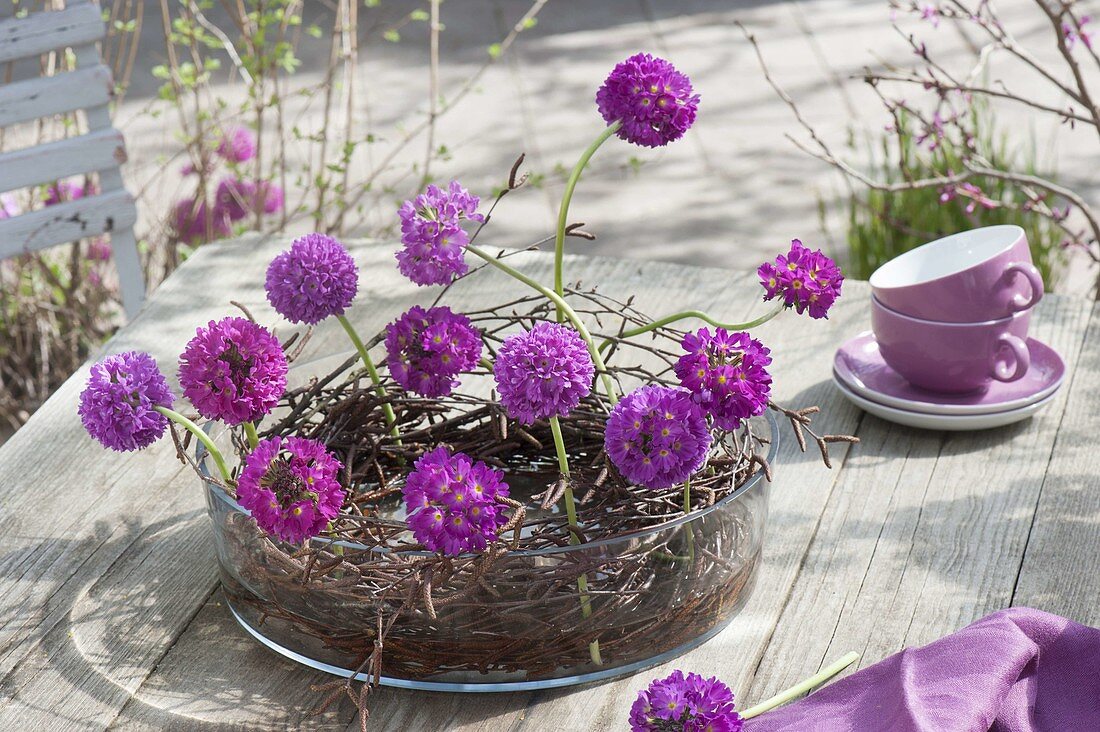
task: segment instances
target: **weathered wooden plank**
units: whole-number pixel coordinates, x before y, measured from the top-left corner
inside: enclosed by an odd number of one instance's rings
[[[750,691],[750,699],[764,698],[817,671],[824,664],[852,649],[862,654],[861,664],[868,665],[908,645],[925,644],[1011,602],[1013,588],[1038,495],[1050,461],[1050,451],[1069,394],[1064,388],[1053,405],[1028,422],[989,432],[943,434],[907,429],[867,416],[857,432],[864,441],[849,460],[821,518],[821,524]],[[1085,328],[1088,306],[1081,301],[1047,296],[1039,306],[1032,333],[1059,351],[1073,371]]]
[[[1093,626],[1100,625],[1100,551],[1100,460],[1096,445],[1100,411],[1100,305],[1093,308],[1080,357],[1068,392],[1066,409],[1057,434],[1011,604],[1041,608]]]
[[[59,244],[131,227],[136,222],[136,208],[132,197],[126,190],[115,190],[76,200],[61,203],[9,219],[0,220],[0,259],[40,250]]]
[[[0,86],[0,127],[8,126],[58,114],[67,113],[86,108],[107,105],[113,93],[113,81],[110,69],[103,64],[91,67],[58,74],[54,76],[30,79],[11,83]]]
[[[25,18],[12,18],[0,22],[0,63],[33,56],[74,45],[90,43],[100,40],[105,35],[105,27],[98,5],[79,0],[62,10],[29,13]]]
[[[14,190],[51,182],[66,177],[94,172],[117,167],[126,162],[125,144],[121,133],[111,128],[90,131],[86,134],[0,154],[0,190]]]

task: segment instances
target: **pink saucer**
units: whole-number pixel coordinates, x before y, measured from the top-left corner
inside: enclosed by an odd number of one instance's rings
[[[1044,399],[1059,388],[1065,376],[1065,363],[1053,349],[1033,338],[1026,339],[1031,359],[1031,366],[1023,378],[1009,383],[994,381],[987,390],[962,394],[944,394],[925,390],[912,385],[884,362],[873,334],[869,330],[841,345],[834,358],[834,373],[839,381],[856,393],[881,404],[905,410],[930,414],[986,414],[1017,409]]]

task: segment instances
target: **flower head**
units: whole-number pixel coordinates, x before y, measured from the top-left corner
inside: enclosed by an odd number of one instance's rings
[[[501,402],[510,416],[525,424],[532,424],[535,420],[568,415],[590,391],[595,370],[585,342],[574,329],[555,323],[538,322],[529,332],[508,336],[499,350],[494,367],[494,374]]]
[[[718,327],[713,335],[706,327],[696,332],[686,334],[681,344],[686,352],[673,367],[683,386],[691,392],[696,403],[713,418],[716,426],[728,430],[736,429],[743,420],[763,413],[767,408],[772,379],[766,368],[771,363],[770,352],[760,341],[751,338],[748,333],[731,333]]]
[[[205,201],[197,202],[192,196],[177,202],[175,207],[173,224],[176,235],[181,242],[192,244],[215,240],[229,236],[232,232],[231,222],[228,213],[224,208],[217,206],[209,209]]]
[[[675,670],[666,678],[653,681],[648,688],[640,692],[630,711],[631,732],[657,732],[668,730],[699,732],[740,732],[743,727],[743,720],[735,709],[732,691],[715,677],[706,678],[694,673],[685,674],[679,670]]]
[[[95,191],[94,187],[90,181],[79,183],[69,180],[64,180],[51,185],[47,189],[47,196],[45,202],[45,206],[50,206],[67,201],[74,201],[93,194]]]
[[[681,138],[694,122],[700,97],[693,93],[690,79],[667,61],[641,52],[616,65],[597,93],[596,100],[599,111],[608,125],[621,120],[621,126],[616,134],[623,140],[646,147],[659,147]]]
[[[711,444],[711,437],[703,414],[686,391],[666,386],[650,385],[639,388],[623,397],[611,412],[606,424],[605,447],[609,457],[625,478],[636,484],[653,489],[662,489],[684,481],[704,463]]]
[[[129,451],[145,448],[162,437],[169,421],[155,407],[170,408],[174,400],[165,378],[151,355],[143,352],[132,351],[110,356],[92,366],[87,385],[80,396],[78,409],[84,428],[105,447],[118,451]]]
[[[217,149],[218,155],[231,162],[238,163],[249,161],[255,156],[257,143],[254,133],[246,127],[236,126],[227,130],[219,142]]]
[[[21,213],[20,208],[15,196],[10,193],[0,193],[0,220],[13,218]]]
[[[257,420],[272,410],[285,389],[288,365],[280,343],[271,332],[251,321],[240,317],[228,317],[199,329],[186,346],[179,360],[179,380],[185,395],[203,417],[233,425]]]
[[[781,295],[787,307],[794,307],[799,314],[808,310],[811,318],[825,318],[829,309],[840,295],[844,278],[835,262],[820,251],[812,251],[802,245],[801,240],[793,239],[790,251],[785,255],[778,256],[774,263],[764,263],[757,271],[765,291],[765,302]]]
[[[448,395],[458,385],[457,374],[474,369],[480,358],[482,349],[482,340],[479,332],[465,315],[453,313],[448,307],[437,307],[427,310],[415,305],[386,328],[387,363],[392,376],[404,389],[431,398]]]
[[[408,524],[417,540],[430,550],[450,555],[483,550],[490,541],[496,540],[507,519],[497,497],[508,497],[508,485],[502,481],[502,473],[461,453],[450,455],[447,448],[440,446],[418,459],[403,488]]]
[[[226,177],[219,183],[215,196],[215,210],[220,212],[231,221],[237,221],[245,218],[259,206],[264,213],[274,213],[280,211],[284,204],[283,190],[277,185],[266,181],[257,182],[235,177]]]
[[[342,315],[355,298],[358,286],[358,270],[353,259],[341,243],[333,238],[318,232],[295,239],[290,248],[274,258],[267,270],[265,286],[269,302],[284,317],[295,323],[315,324],[328,317]]]
[[[222,211],[232,221],[237,221],[246,217],[253,209],[257,191],[256,184],[250,181],[233,177],[229,177],[222,180],[218,185],[215,196],[215,206]]]
[[[345,491],[336,478],[343,465],[319,442],[303,438],[275,436],[261,441],[246,458],[238,483],[237,496],[239,503],[248,510],[262,530],[288,543],[302,543],[320,533],[339,513],[345,498]]]
[[[424,193],[403,204],[398,211],[401,221],[403,249],[396,254],[399,271],[415,283],[422,286],[447,284],[456,276],[464,275],[469,270],[464,259],[465,248],[470,238],[461,225],[463,220],[483,222],[485,217],[476,212],[480,198],[471,194],[456,181],[452,181],[446,191],[430,184]]]

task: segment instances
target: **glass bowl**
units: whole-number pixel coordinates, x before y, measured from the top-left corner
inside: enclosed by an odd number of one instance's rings
[[[365,681],[371,679],[368,664],[380,627],[384,629],[379,683],[404,688],[456,692],[521,691],[603,681],[660,664],[705,642],[729,624],[748,600],[760,565],[770,485],[759,469],[733,493],[686,516],[628,534],[571,545],[456,558],[440,573],[434,554],[394,550],[320,538],[312,540],[315,556],[306,556],[302,547],[276,541],[259,529],[246,511],[217,484],[203,480],[224,592],[234,616],[245,630],[270,649],[312,668]],[[768,461],[773,467],[778,445],[777,422],[769,412],[765,417],[770,435]],[[594,662],[590,644],[598,640],[599,663]],[[365,565],[376,568],[367,576],[355,567]],[[582,577],[588,586],[583,598],[577,580]]]

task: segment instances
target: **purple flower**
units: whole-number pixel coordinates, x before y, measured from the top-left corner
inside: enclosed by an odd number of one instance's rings
[[[240,163],[250,160],[255,156],[257,143],[254,133],[245,127],[236,126],[227,130],[221,139],[217,148],[217,153],[225,159],[231,162]]]
[[[453,313],[448,307],[437,307],[427,310],[415,305],[386,328],[387,365],[392,376],[403,389],[431,398],[449,395],[458,384],[457,375],[475,368],[481,356],[482,344],[480,333],[465,315]]]
[[[480,198],[471,194],[456,181],[452,181],[446,192],[432,184],[414,199],[403,204],[398,212],[401,220],[403,249],[396,254],[399,271],[420,286],[449,284],[455,276],[461,276],[469,270],[463,258],[469,237],[461,225],[463,220],[484,222],[484,217],[476,212]]]
[[[263,196],[263,211],[269,214],[278,212],[283,210],[285,203],[285,195],[283,189],[277,184],[267,181],[262,181],[257,184],[257,196]]]
[[[211,321],[206,328],[199,328],[182,353],[179,362],[179,380],[185,395],[203,417],[233,425],[261,418],[272,410],[285,389],[288,365],[280,343],[271,332],[249,320],[239,317],[228,317],[216,322]]]
[[[686,390],[650,384],[627,394],[613,409],[606,423],[605,448],[610,458],[625,478],[636,484],[653,489],[663,489],[684,481],[704,463],[711,444],[711,439],[704,415]]]
[[[88,259],[94,262],[104,262],[110,259],[112,255],[112,249],[110,243],[104,238],[96,237],[89,242],[87,254]]]
[[[110,356],[92,366],[87,385],[80,396],[78,409],[84,428],[105,447],[118,451],[130,451],[145,448],[163,436],[168,424],[168,419],[154,408],[158,406],[171,409],[173,398],[166,380],[152,356],[143,352],[132,351]]]
[[[290,248],[274,258],[267,270],[265,286],[269,302],[282,315],[293,323],[315,324],[331,316],[343,315],[356,296],[358,285],[358,270],[353,259],[341,243],[328,235],[312,233],[294,240]]]
[[[681,138],[694,122],[700,97],[693,93],[690,79],[667,61],[641,52],[616,65],[595,96],[599,111],[608,125],[620,120],[622,124],[616,134],[623,140],[646,147],[659,147]]]
[[[45,202],[45,206],[52,206],[65,201],[74,201],[95,193],[94,185],[89,181],[82,184],[71,181],[65,180],[52,185],[47,188],[47,196]]]
[[[345,498],[345,491],[336,478],[343,465],[319,442],[303,438],[275,436],[261,441],[246,458],[237,486],[237,497],[240,504],[249,511],[262,530],[286,542],[300,544],[319,534],[339,514]]]
[[[929,4],[923,4],[920,8],[920,16],[921,20],[929,21],[933,28],[938,28],[940,20],[940,11],[935,5]]]
[[[539,419],[566,416],[590,393],[595,369],[585,342],[575,330],[556,323],[538,322],[529,332],[509,336],[499,349],[494,367],[494,374],[501,402],[510,416],[524,424],[530,424]]]
[[[502,474],[481,462],[474,462],[461,452],[451,456],[445,447],[438,447],[418,459],[403,488],[408,525],[417,540],[431,551],[452,555],[483,550],[489,542],[496,540],[507,519],[497,497],[508,497],[508,485],[502,481]]]
[[[223,179],[219,184],[215,196],[215,204],[216,210],[220,210],[232,221],[237,221],[243,219],[253,210],[257,192],[256,184],[250,181],[232,177]]]
[[[1068,22],[1062,22],[1062,30],[1065,37],[1065,43],[1067,50],[1071,50],[1079,39],[1088,49],[1092,49],[1092,42],[1093,31],[1086,29],[1086,26],[1091,23],[1091,16],[1087,15],[1082,15],[1077,21],[1076,26]]]
[[[237,221],[247,217],[259,205],[264,213],[274,213],[280,211],[285,203],[282,189],[275,184],[265,181],[256,182],[228,176],[219,183],[215,197],[215,210],[220,211],[231,221]]]
[[[17,217],[21,212],[20,208],[14,195],[10,193],[0,193],[0,220]]]
[[[712,416],[717,427],[727,430],[736,429],[743,420],[763,413],[767,409],[772,379],[766,368],[771,363],[770,352],[760,341],[751,338],[747,332],[731,333],[718,327],[713,335],[706,327],[696,332],[686,334],[681,345],[687,353],[678,360],[673,368],[683,386],[691,392],[694,400],[704,411]]]
[[[646,690],[640,691],[630,711],[631,732],[662,732],[668,730],[698,732],[740,732],[743,727],[743,720],[735,709],[733,693],[726,685],[714,677],[706,678],[694,673],[685,674],[679,670],[675,670],[666,678],[653,681]]]
[[[187,198],[178,202],[175,207],[173,224],[175,233],[179,241],[190,244],[204,243],[231,235],[232,229],[229,217],[224,209],[217,206],[209,210],[205,201],[196,203],[195,198]]]
[[[811,318],[826,318],[829,309],[840,295],[844,277],[835,262],[820,251],[813,252],[803,246],[800,240],[794,239],[788,255],[779,255],[774,263],[765,263],[759,267],[758,274],[765,291],[765,302],[782,294],[787,307],[794,307],[799,315],[808,310]]]

